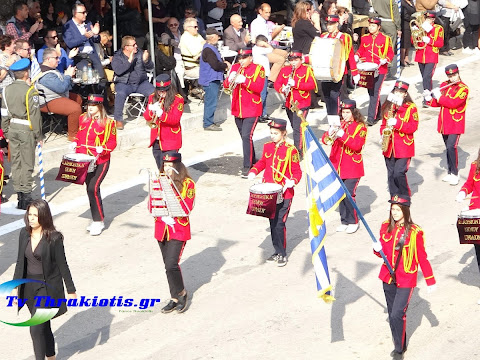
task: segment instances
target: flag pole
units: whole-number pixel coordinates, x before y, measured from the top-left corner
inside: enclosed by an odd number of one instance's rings
[[[374,243],[379,242],[373,233],[368,225],[356,203],[353,199],[350,193],[345,185],[339,176],[337,172],[324,150],[322,146],[313,132],[313,131],[304,118],[303,113],[301,115],[296,101],[292,106],[292,111],[296,112],[302,120],[302,126],[309,132],[320,151],[321,151],[322,155],[329,165],[333,171],[336,177],[339,181],[344,191],[346,196],[353,206],[357,213],[360,219],[364,225],[371,238]],[[390,274],[394,277],[394,272],[392,266],[383,251],[384,250],[380,250],[379,253],[384,261]]]

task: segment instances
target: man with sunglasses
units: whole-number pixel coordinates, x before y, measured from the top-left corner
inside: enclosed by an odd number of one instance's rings
[[[198,14],[197,10],[194,7],[190,6],[186,6],[184,14],[184,18],[180,20],[179,27],[179,29],[183,34],[184,28],[183,26],[185,21],[188,18],[193,18],[197,20],[198,32],[204,39],[206,36],[206,29],[204,21],[199,17],[197,16]]]
[[[69,66],[73,66],[74,62],[73,59],[78,53],[78,48],[74,48],[69,51],[68,56],[64,49],[60,45],[58,41],[58,37],[56,29],[49,29],[44,37],[45,45],[41,47],[38,51],[36,55],[39,62],[43,62],[43,53],[45,49],[50,48],[54,48],[57,52],[58,57],[59,55],[59,62],[57,68],[62,74]]]

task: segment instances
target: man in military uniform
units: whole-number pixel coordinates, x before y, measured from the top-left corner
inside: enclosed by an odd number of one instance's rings
[[[9,142],[11,155],[11,166],[13,186],[18,198],[18,208],[26,210],[27,207],[32,200],[31,194],[33,181],[32,176],[34,168],[36,144],[42,140],[41,123],[41,116],[39,105],[38,93],[34,88],[29,85],[29,78],[30,60],[26,59],[22,59],[11,65],[10,69],[14,75],[15,81],[4,89],[3,94],[2,123],[2,127]]]
[[[292,51],[288,58],[290,64],[282,68],[274,84],[275,89],[280,93],[284,94],[286,98],[286,111],[293,130],[294,144],[301,156],[303,153],[303,148],[301,126],[301,119],[296,112],[291,110],[293,103],[298,102],[298,107],[303,113],[305,119],[308,115],[308,111],[311,105],[311,96],[310,91],[313,90],[317,91],[316,83],[313,71],[310,65],[304,64],[302,60],[303,54],[298,51]]]

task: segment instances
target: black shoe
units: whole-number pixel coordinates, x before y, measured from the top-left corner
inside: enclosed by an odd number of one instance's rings
[[[454,52],[449,50],[448,52],[449,56],[455,55],[454,54]]]
[[[176,308],[177,312],[181,313],[185,311],[187,307],[187,297],[188,295],[186,291],[185,290],[185,295],[181,296],[179,296],[178,302],[176,306]]]
[[[161,310],[162,313],[169,313],[176,309],[177,305],[177,302],[170,300],[170,302],[164,307]]]
[[[279,255],[277,254],[272,254],[267,260],[266,258],[266,262],[276,262]]]
[[[287,263],[287,257],[285,256],[278,255],[277,260],[277,265],[278,267],[282,267],[286,265]]]
[[[427,101],[423,100],[422,105],[423,108],[427,108],[430,106],[425,102]]]
[[[17,198],[18,202],[17,205],[17,209],[22,209],[26,210],[26,207],[24,207],[23,196],[24,194],[20,192],[17,192]]]
[[[274,83],[272,81],[268,81],[267,87],[270,88],[274,88]]]
[[[284,111],[286,109],[286,105],[284,104],[283,103],[281,107]]]
[[[241,172],[241,177],[244,178],[248,178],[248,175],[250,171],[250,168],[243,168],[243,170]]]
[[[260,118],[259,116],[258,122],[261,123],[268,123],[269,121],[269,119],[267,119],[268,116],[263,117],[262,115]]]
[[[222,131],[222,128],[219,126],[215,124],[213,124],[203,129],[206,131]]]
[[[27,208],[34,199],[32,198],[31,193],[24,193],[23,196],[23,200],[25,208],[24,207],[25,211]]]
[[[393,350],[390,354],[391,358],[395,360],[400,360],[404,358],[404,352],[400,353],[399,353],[395,350]]]
[[[376,121],[372,121],[374,122],[367,120],[366,122],[368,126],[374,126],[376,123]]]

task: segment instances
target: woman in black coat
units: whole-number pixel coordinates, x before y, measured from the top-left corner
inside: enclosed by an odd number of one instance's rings
[[[68,299],[76,299],[76,291],[66,259],[63,244],[63,235],[55,229],[49,207],[46,201],[38,199],[33,201],[28,207],[24,218],[26,227],[21,230],[19,238],[19,247],[14,279],[26,279],[41,280],[37,282],[29,282],[20,286],[20,290],[14,289],[12,295],[25,300],[32,317],[37,308],[45,308],[58,307],[35,300],[36,296],[48,296],[58,304],[58,299],[65,299],[63,282],[65,282],[68,294]],[[53,334],[50,325],[50,320],[41,324],[30,327],[35,356],[37,360],[44,360],[45,356],[49,359],[55,359],[55,347]],[[61,305],[55,317],[62,315],[68,310],[64,301]],[[22,300],[21,304],[26,303]]]
[[[401,0],[401,19],[402,17],[401,26],[402,35],[401,38],[401,66],[408,66],[412,65],[409,59],[409,51],[412,46],[410,23],[411,18],[412,14],[416,12],[415,6],[412,0]]]
[[[465,15],[464,21],[465,31],[463,37],[463,46],[465,50],[464,52],[470,54],[475,54],[479,53],[478,46],[479,33],[480,21],[480,0],[468,0],[468,5],[463,9],[464,17]]]

